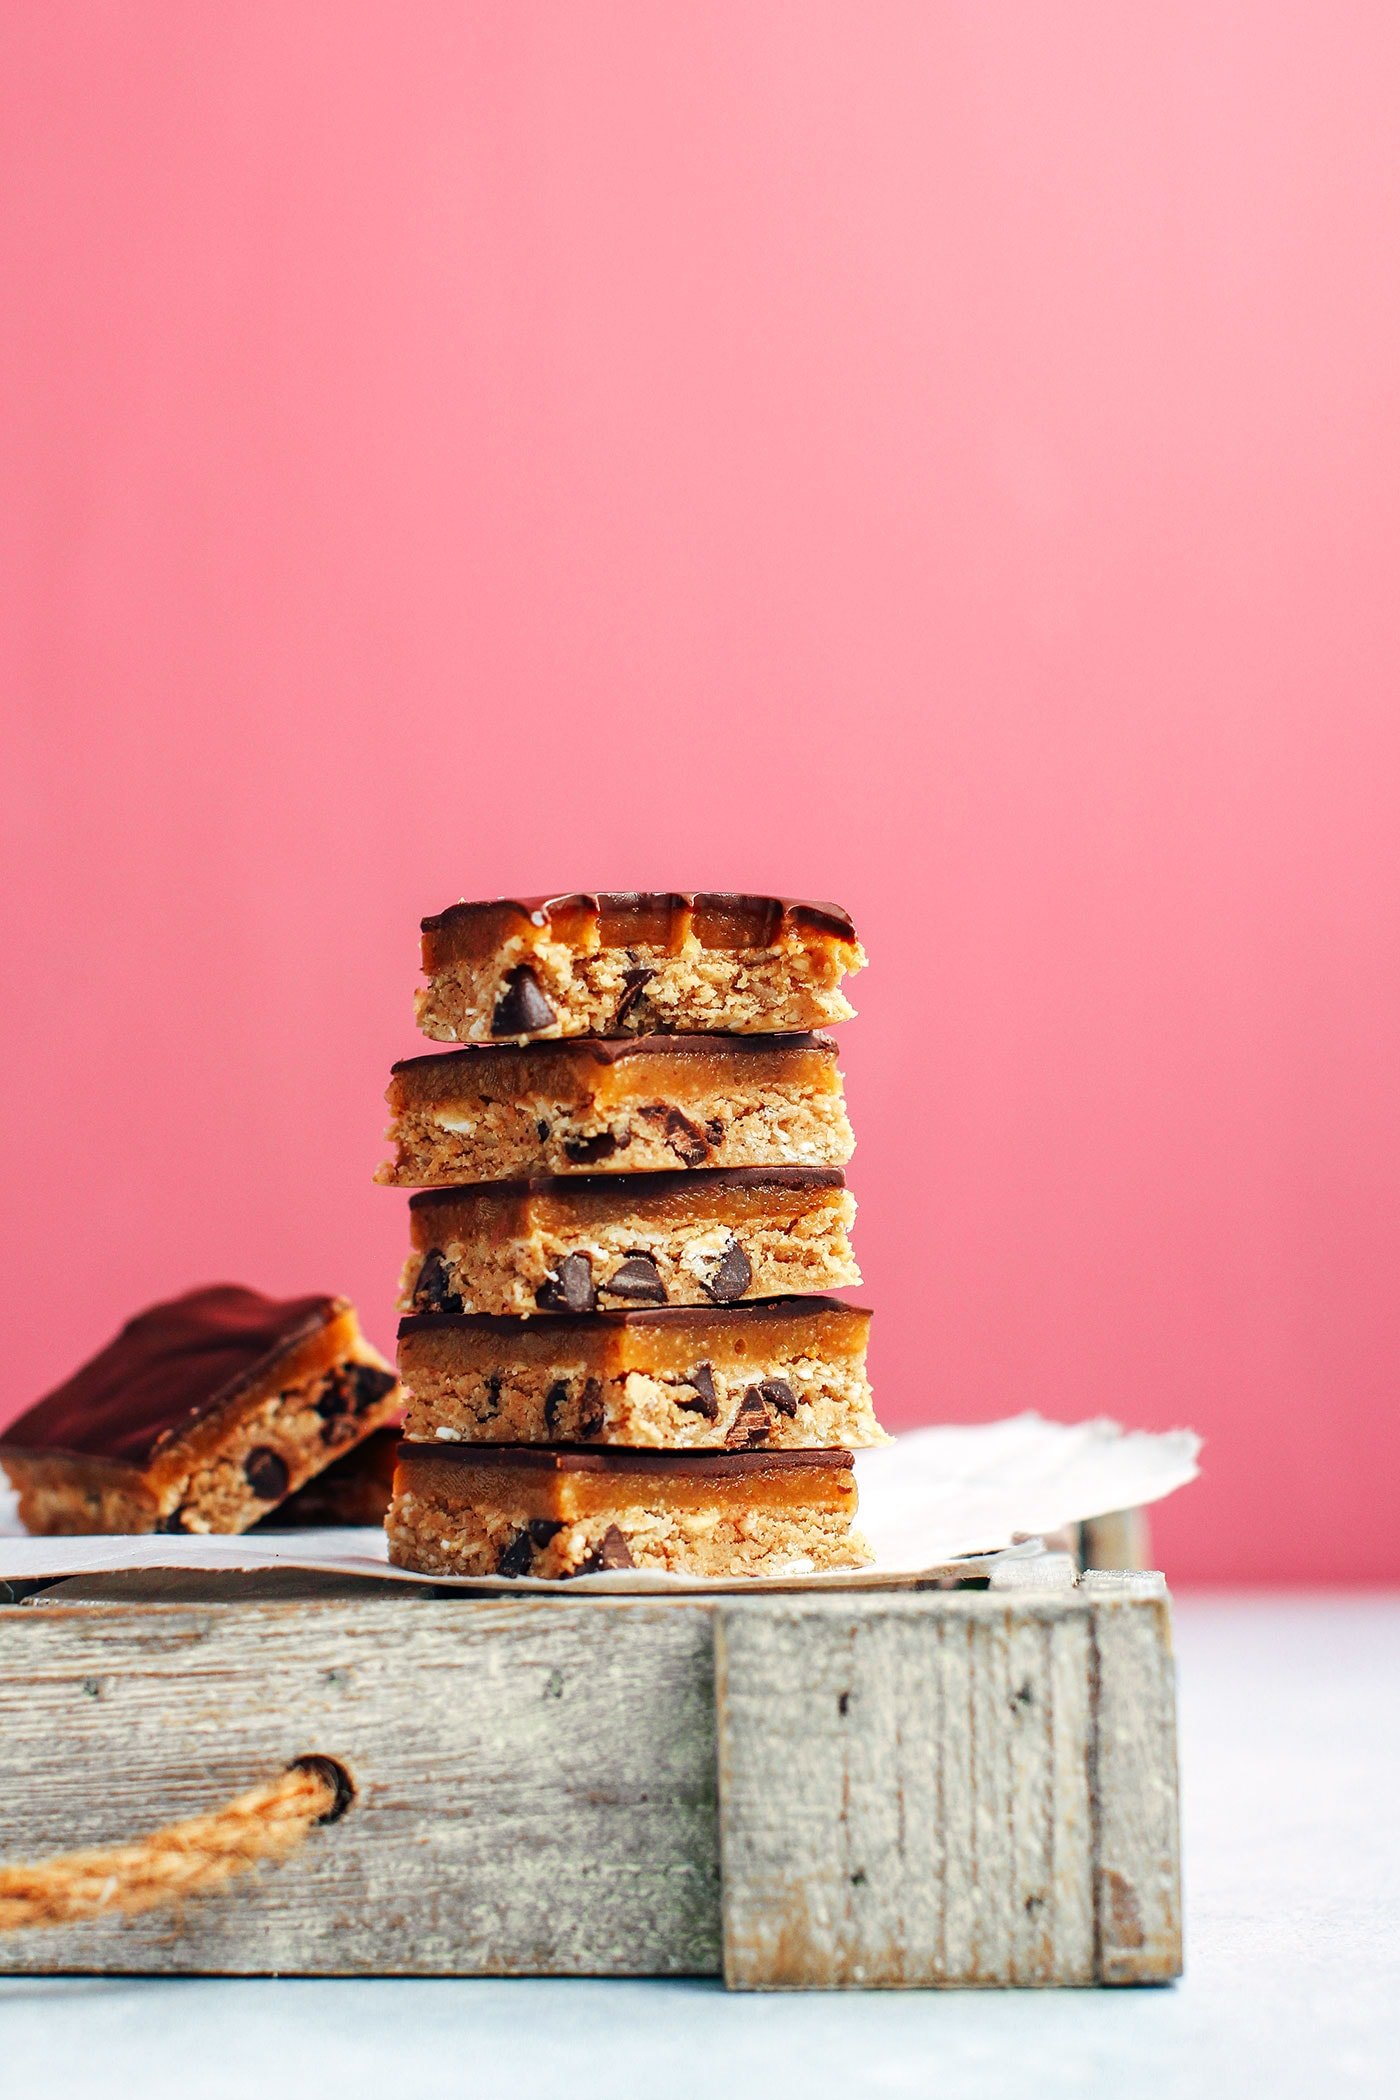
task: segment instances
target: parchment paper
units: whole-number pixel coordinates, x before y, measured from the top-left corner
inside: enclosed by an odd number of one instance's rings
[[[984,1558],[1071,1523],[1156,1502],[1195,1477],[1200,1439],[1187,1430],[1165,1433],[1127,1432],[1107,1419],[1063,1425],[1026,1413],[994,1424],[910,1430],[885,1447],[856,1454],[860,1525],[875,1554],[875,1566],[856,1572],[816,1572],[800,1561],[772,1577],[714,1580],[643,1571],[614,1571],[560,1582],[521,1578],[426,1578],[388,1565],[384,1535],[378,1528],[330,1528],[224,1536],[162,1535],[31,1538],[19,1527],[15,1496],[0,1470],[0,1579],[33,1580],[144,1568],[208,1570],[295,1568],[395,1582],[423,1582],[482,1590],[610,1593],[870,1585],[930,1578],[964,1557]]]

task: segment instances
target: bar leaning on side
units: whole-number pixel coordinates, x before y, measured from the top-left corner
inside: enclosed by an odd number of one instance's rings
[[[75,1375],[19,1417],[0,1440],[0,1470],[17,1490],[21,1520],[33,1533],[57,1535],[127,1532],[242,1533],[399,1412],[397,1378],[360,1332],[354,1309],[345,1299],[318,1296],[282,1301],[236,1285],[200,1288],[141,1313]]]

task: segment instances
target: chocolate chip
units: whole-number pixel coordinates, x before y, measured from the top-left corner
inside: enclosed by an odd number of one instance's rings
[[[533,1564],[533,1546],[529,1529],[525,1528],[517,1531],[500,1554],[497,1563],[497,1572],[504,1577],[517,1578],[528,1574]]]
[[[567,1381],[560,1380],[553,1383],[546,1393],[543,1409],[546,1433],[550,1436],[554,1434],[560,1409],[568,1397]]]
[[[656,973],[652,968],[640,966],[626,970],[623,974],[624,989],[615,1016],[615,1025],[619,1026],[627,1020],[640,1000],[646,985]]]
[[[314,1411],[324,1420],[320,1439],[326,1447],[333,1448],[356,1439],[358,1433],[354,1422],[352,1386],[345,1367],[340,1366],[331,1373],[314,1403]]]
[[[667,1302],[667,1291],[654,1259],[647,1253],[639,1252],[628,1256],[602,1288],[606,1293],[630,1302],[642,1304],[658,1304]]]
[[[698,1396],[694,1399],[681,1399],[675,1403],[681,1411],[696,1412],[709,1421],[717,1420],[719,1405],[711,1365],[707,1362],[699,1365],[692,1373],[689,1381]]]
[[[498,1414],[502,1379],[501,1374],[492,1374],[485,1380],[485,1412],[479,1416],[479,1420],[490,1420]]]
[[[707,1279],[702,1279],[702,1286],[710,1299],[716,1303],[727,1304],[742,1298],[752,1282],[752,1266],[741,1243],[732,1236],[717,1264]]]
[[[743,1449],[766,1443],[771,1435],[771,1419],[759,1385],[753,1385],[746,1389],[743,1399],[725,1437],[726,1447],[734,1449]]]
[[[542,991],[532,968],[527,964],[520,964],[508,973],[492,1016],[492,1035],[506,1037],[535,1033],[552,1025],[556,1018],[555,1010]]]
[[[459,1314],[464,1310],[462,1296],[452,1289],[448,1267],[441,1250],[432,1248],[426,1255],[419,1271],[413,1294],[413,1307],[416,1312]]]
[[[618,1148],[619,1140],[609,1131],[604,1131],[593,1136],[566,1140],[563,1147],[566,1158],[574,1164],[587,1164],[609,1158]]]
[[[547,1119],[539,1118],[535,1123],[537,1139],[542,1142],[548,1138],[551,1126]]]
[[[366,1363],[353,1363],[349,1369],[352,1399],[355,1413],[361,1415],[369,1411],[393,1389],[398,1380],[393,1372]]]
[[[757,1390],[765,1405],[789,1418],[795,1418],[798,1404],[791,1387],[782,1379],[768,1379],[760,1382]]]
[[[260,1446],[250,1450],[243,1463],[243,1470],[248,1484],[255,1496],[262,1500],[271,1502],[279,1500],[286,1494],[289,1483],[289,1471],[283,1459],[270,1447]]]
[[[579,1433],[581,1439],[586,1440],[596,1437],[602,1432],[606,1420],[599,1379],[589,1377],[585,1383],[580,1398]]]
[[[710,1141],[704,1132],[677,1108],[671,1107],[666,1114],[665,1128],[671,1148],[685,1165],[693,1167],[701,1165],[709,1157]]]
[[[546,1281],[536,1292],[536,1304],[540,1309],[579,1314],[591,1312],[596,1302],[589,1257],[581,1253],[572,1253],[562,1258],[548,1274]]]
[[[634,1564],[625,1536],[615,1524],[610,1525],[600,1541],[591,1550],[580,1564],[577,1573],[584,1574],[631,1568]]]
[[[348,1382],[342,1371],[336,1370],[331,1374],[322,1391],[314,1403],[314,1411],[328,1421],[344,1415],[350,1410],[351,1404]]]
[[[723,1139],[725,1132],[725,1127],[723,1122],[719,1117],[707,1119],[704,1129],[711,1146],[718,1146]]]
[[[564,1526],[561,1521],[541,1518],[529,1519],[528,1528],[531,1539],[536,1547],[544,1548]]]
[[[157,1522],[156,1531],[162,1534],[183,1534],[186,1530],[183,1511],[178,1507]]]

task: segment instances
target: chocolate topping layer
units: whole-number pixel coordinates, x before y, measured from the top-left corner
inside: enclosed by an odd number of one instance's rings
[[[732,1306],[653,1306],[601,1310],[578,1316],[552,1314],[542,1328],[563,1347],[563,1338],[573,1325],[595,1331],[600,1327],[646,1327],[680,1324],[727,1325],[734,1322],[750,1325],[772,1318],[790,1322],[819,1313],[867,1314],[865,1309],[830,1296],[789,1296],[780,1298],[756,1299]],[[399,1337],[429,1329],[467,1329],[518,1336],[524,1326],[534,1324],[514,1315],[425,1313],[404,1315],[399,1321]]]
[[[809,1468],[852,1470],[854,1454],[842,1448],[735,1451],[656,1450],[626,1447],[510,1445],[478,1443],[404,1442],[399,1445],[398,1457],[401,1465],[430,1460],[464,1465],[525,1468],[549,1472],[625,1473],[658,1476],[708,1477]]]
[[[689,932],[708,948],[760,948],[774,945],[789,929],[807,928],[850,943],[856,940],[854,925],[842,907],[827,902],[737,893],[571,893],[558,896],[460,902],[421,921],[422,931],[429,935],[474,920],[499,922],[502,933],[508,933],[512,919],[547,926],[556,937],[566,941],[591,940],[595,926],[600,945],[678,948]]]
[[[5,1428],[0,1447],[61,1450],[145,1466],[167,1436],[230,1400],[268,1374],[282,1354],[343,1311],[344,1301],[322,1296],[278,1301],[241,1286],[219,1285],[199,1289],[140,1313],[89,1363]]]
[[[836,1056],[836,1039],[823,1031],[801,1033],[660,1035],[611,1038],[577,1037],[522,1044],[474,1044],[451,1051],[397,1061],[390,1069],[394,1074],[431,1067],[458,1069],[464,1060],[509,1058],[523,1061],[519,1068],[525,1084],[531,1058],[546,1066],[562,1058],[607,1065],[644,1055],[706,1058],[721,1061],[730,1056],[763,1058],[803,1050],[822,1050]]]
[[[458,1185],[415,1192],[409,1199],[409,1208],[416,1211],[458,1203],[478,1188],[488,1191],[493,1199],[554,1194],[570,1200],[594,1191],[624,1200],[629,1183],[639,1184],[637,1193],[649,1199],[674,1194],[702,1197],[705,1189],[772,1187],[776,1188],[845,1187],[845,1172],[837,1167],[786,1165],[719,1169],[663,1170],[636,1176],[605,1175],[541,1176],[512,1181]]]

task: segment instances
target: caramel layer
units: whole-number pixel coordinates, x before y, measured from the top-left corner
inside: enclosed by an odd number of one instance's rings
[[[519,1366],[579,1365],[600,1378],[620,1377],[629,1372],[686,1372],[701,1360],[725,1369],[741,1369],[746,1361],[805,1355],[827,1359],[860,1360],[867,1344],[871,1312],[831,1298],[754,1301],[734,1308],[670,1307],[601,1311],[577,1318],[562,1313],[529,1320],[493,1315],[408,1315],[399,1322],[400,1369],[411,1385],[415,1365],[488,1372],[504,1358]]]
[[[776,1083],[799,1084],[808,1092],[839,1093],[841,1086],[835,1039],[819,1032],[768,1036],[644,1036],[608,1039],[580,1038],[534,1044],[473,1047],[396,1062],[387,1100],[394,1109],[449,1109],[458,1105],[545,1097],[570,1107],[589,1106],[600,1112],[656,1097],[694,1101],[712,1094]]]
[[[569,1523],[629,1504],[660,1510],[771,1508],[822,1508],[854,1513],[857,1497],[851,1455],[844,1451],[806,1451],[781,1454],[721,1453],[706,1455],[620,1451],[539,1451],[529,1447],[444,1447],[402,1443],[394,1489],[396,1497],[411,1492],[449,1509],[471,1504],[518,1509],[528,1517],[555,1518]]]

